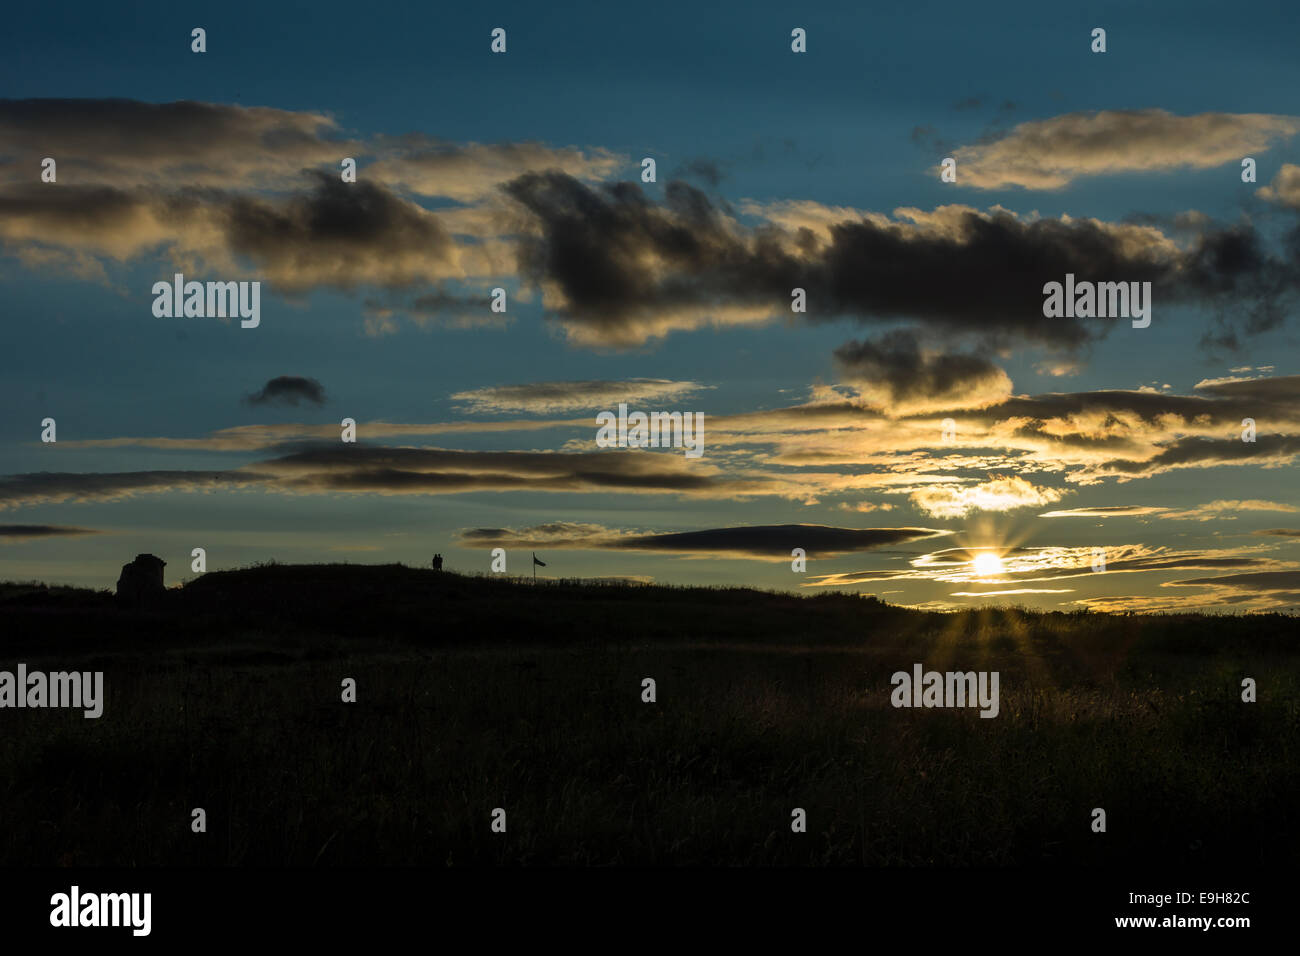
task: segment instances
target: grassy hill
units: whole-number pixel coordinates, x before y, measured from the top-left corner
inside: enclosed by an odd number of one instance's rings
[[[1300,783],[1296,621],[1285,616],[1042,614],[1010,609],[947,614],[915,612],[856,595],[799,596],[748,590],[470,577],[395,566],[269,566],[206,574],[147,608],[125,609],[104,592],[0,584],[0,668],[103,670],[107,701],[98,721],[65,711],[0,710],[0,864],[658,864],[1003,865],[1289,862],[1300,848],[1294,802]],[[982,720],[974,709],[894,709],[889,676],[918,662],[933,670],[998,670],[1000,715]],[[1258,681],[1258,702],[1240,701],[1244,677]],[[791,833],[791,810],[807,811],[807,833]],[[507,833],[490,831],[492,810],[507,810]],[[189,828],[195,806],[207,811],[207,833]],[[1107,810],[1107,833],[1089,828],[1096,806]],[[341,701],[343,679],[356,680],[356,703]],[[656,680],[657,702],[641,701],[646,677]]]

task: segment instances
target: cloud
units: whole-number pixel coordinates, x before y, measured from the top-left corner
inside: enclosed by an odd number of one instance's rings
[[[626,451],[580,452],[467,451],[449,449],[346,445],[334,443],[304,446],[289,453],[230,471],[148,471],[113,473],[32,473],[0,477],[0,509],[50,503],[110,501],[147,493],[246,488],[294,494],[363,493],[385,495],[425,495],[491,491],[669,493],[729,498],[760,494],[794,494],[797,490],[762,478],[723,478],[716,467],[686,459],[681,454]]]
[[[1291,570],[1253,572],[1215,577],[1207,577],[1166,582],[1166,586],[1210,586],[1264,592],[1294,592],[1300,595],[1300,570]]]
[[[310,191],[270,199],[210,190],[165,193],[150,189],[127,190],[109,186],[61,184],[57,189],[34,182],[0,191],[0,240],[19,253],[31,242],[123,262],[153,252],[166,256],[174,266],[190,274],[207,271],[268,281],[294,292],[320,287],[350,289],[362,284],[397,287],[465,277],[472,250],[460,250],[435,215],[373,183],[345,184],[329,174],[307,173]]]
[[[557,172],[525,174],[505,187],[538,226],[520,238],[518,273],[542,289],[544,306],[560,316],[570,337],[581,344],[636,345],[674,330],[765,321],[774,313],[778,276],[793,269],[789,254],[774,243],[751,242],[729,217],[718,211],[700,191],[678,180],[665,185],[662,206],[648,200],[637,183],[617,183],[595,189]],[[766,265],[771,277],[765,281],[755,269]],[[790,292],[787,286],[780,291],[788,309]]]
[[[0,141],[5,141],[9,162],[0,162],[0,182],[28,180],[45,155],[57,158],[60,183],[93,183],[126,188],[144,186],[280,189],[295,185],[303,170],[327,168],[336,180],[344,157],[356,158],[363,167],[357,178],[420,195],[469,202],[491,195],[500,184],[527,172],[555,169],[581,179],[605,179],[631,160],[607,150],[549,146],[538,142],[488,144],[447,142],[416,133],[367,139],[343,137],[334,118],[324,113],[186,101],[150,103],[126,99],[52,99],[0,100]]]
[[[9,162],[0,162],[0,182],[31,181],[43,156],[57,159],[59,186],[89,183],[126,188],[157,185],[229,188],[245,185],[276,189],[292,182],[303,168],[327,164],[338,170],[341,158],[355,154],[358,144],[338,136],[336,122],[327,114],[187,101],[157,104],[124,99],[0,99],[0,142],[4,142]]]
[[[631,452],[582,452],[469,451],[449,449],[346,445],[337,442],[310,447],[257,463],[253,468],[270,477],[273,490],[313,494],[340,492],[383,494],[436,494],[481,491],[580,491],[609,490],[628,492],[735,493],[737,487],[718,478],[717,470],[669,453]]]
[[[1300,513],[1300,507],[1260,499],[1238,500],[1221,500],[1214,501],[1183,511],[1170,511],[1160,516],[1166,519],[1208,521],[1218,519],[1231,519],[1237,517],[1238,512],[1256,512],[1260,511],[1275,512]]]
[[[1049,511],[1038,516],[1045,518],[1074,517],[1100,518],[1120,516],[1142,516],[1161,513],[1167,509],[1153,506],[1124,505],[1124,506],[1098,506],[1072,509]]]
[[[1045,281],[1060,281],[1064,274],[1152,282],[1154,299],[1165,307],[1195,303],[1213,309],[1218,332],[1205,343],[1233,348],[1236,326],[1255,333],[1280,325],[1295,300],[1300,274],[1293,257],[1270,255],[1261,236],[1247,221],[1218,226],[1203,216],[1179,227],[1179,242],[1155,227],[1136,223],[1108,223],[1093,219],[1020,217],[999,206],[982,212],[962,205],[941,206],[930,212],[912,208],[895,209],[893,220],[873,212],[840,219],[828,211],[819,216],[813,203],[744,204],[746,211],[797,232],[781,234],[785,245],[798,248],[793,270],[780,285],[807,289],[810,321],[847,315],[865,322],[904,317],[948,333],[975,336],[987,347],[1000,349],[1019,341],[1070,349],[1107,334],[1113,326],[1104,320],[1042,319],[1042,290]],[[789,264],[774,256],[768,266],[776,269]]]
[[[953,592],[948,596],[955,597],[978,597],[1005,596],[1029,594],[1052,594],[1073,593],[1074,589],[1048,589],[1020,588],[978,592]]]
[[[1033,189],[1058,189],[1084,177],[1129,172],[1161,171],[1182,168],[1204,169],[1239,162],[1242,157],[1268,149],[1300,131],[1300,118],[1286,115],[1213,113],[1179,116],[1158,108],[1071,113],[1019,124],[1005,134],[987,142],[957,148],[953,154],[958,164],[958,183],[986,190],[1017,186]]]
[[[382,157],[365,168],[365,177],[397,186],[425,196],[444,197],[464,202],[476,200],[493,193],[500,185],[526,173],[554,170],[577,179],[590,181],[606,179],[631,160],[604,149],[585,150],[574,147],[555,148],[536,142],[489,144],[444,142],[417,135],[400,137],[381,137],[369,145]]]
[[[400,316],[421,329],[476,329],[489,328],[502,329],[510,325],[513,320],[510,312],[492,312],[492,296],[485,290],[483,294],[455,294],[445,291],[422,294],[408,301],[388,303],[375,298],[365,300],[365,320],[362,327],[367,336],[376,337],[398,333],[400,326],[396,319]]]
[[[1254,535],[1263,536],[1269,536],[1289,538],[1300,538],[1300,529],[1275,528],[1273,529],[1263,529],[1252,532]]]
[[[77,536],[99,534],[100,531],[75,527],[48,525],[34,525],[0,524],[0,542],[8,540],[35,540],[43,538]]]
[[[1168,581],[1162,583],[1161,588],[1196,588],[1198,593],[1190,595],[1168,596],[1162,594],[1113,596],[1085,598],[1075,602],[1100,611],[1149,613],[1231,608],[1243,611],[1269,611],[1300,606],[1300,571],[1290,566],[1278,569],[1251,571],[1237,574]]]
[[[1270,185],[1261,187],[1257,191],[1257,195],[1264,199],[1300,210],[1300,166],[1288,163],[1282,165]]]
[[[1127,479],[1152,476],[1178,470],[1226,466],[1258,465],[1266,467],[1275,467],[1290,463],[1300,452],[1300,435],[1271,435],[1258,437],[1255,442],[1194,437],[1179,438],[1164,444],[1159,453],[1144,461],[1116,459],[1100,463],[1086,469],[1089,474],[1097,476],[1105,475]]]
[[[708,186],[715,188],[725,179],[726,175],[719,163],[703,157],[699,157],[691,160],[674,169],[671,175],[671,179],[679,179],[692,178],[704,183]]]
[[[453,276],[458,273],[458,249],[437,216],[377,185],[365,181],[349,184],[330,174],[317,173],[312,191],[280,202],[240,195],[218,210],[218,223],[232,252],[253,259],[268,279],[288,289],[303,290],[323,286],[347,288],[359,284],[398,286]]]
[[[606,529],[600,525],[559,522],[525,529],[480,528],[463,530],[459,536],[465,544],[478,547],[594,549],[650,551],[707,557],[716,555],[789,561],[793,549],[802,547],[809,558],[837,556],[944,535],[952,532],[922,528],[891,528],[853,529],[804,524],[729,527],[685,532],[643,534]]]
[[[1046,487],[1038,487],[1018,476],[996,478],[970,487],[946,485],[918,489],[911,492],[911,499],[915,506],[931,516],[942,518],[961,518],[975,511],[1008,511],[1031,506],[1039,506],[1060,500],[1066,492]]]
[[[1233,377],[1203,380],[1194,385],[1195,390],[1215,397],[1271,403],[1294,401],[1300,394],[1300,376],[1280,376],[1276,377]]]
[[[888,512],[894,510],[894,505],[887,503],[880,503],[868,501],[850,503],[848,502],[841,502],[838,506],[840,510],[851,511],[859,513],[868,513],[879,510]]]
[[[897,329],[873,340],[851,341],[835,349],[834,356],[842,380],[853,386],[868,404],[898,413],[987,406],[1009,398],[1012,381],[1003,370],[986,359],[976,355],[946,354],[922,347],[915,332]]]
[[[510,269],[513,217],[496,187],[531,170],[558,170],[584,181],[611,175],[627,161],[605,150],[554,148],[539,143],[451,144],[416,135],[359,140],[340,137],[335,120],[324,114],[190,102],[152,104],[126,100],[0,100],[0,141],[6,142],[6,155],[0,159],[0,237],[6,251],[29,264],[105,281],[102,257],[118,262],[149,254],[163,256],[185,272],[211,271],[266,280],[293,292],[322,287],[350,289],[363,284],[383,288],[436,287],[446,281],[478,283]],[[374,157],[353,184],[340,181],[341,158]],[[58,158],[58,189],[34,181],[41,157]],[[409,200],[412,194],[471,203],[432,212]]]
[[[319,114],[190,103],[155,105],[128,101],[58,100],[0,103],[0,125],[24,143],[7,181],[0,176],[0,240],[5,251],[34,266],[104,280],[107,265],[152,255],[183,271],[265,280],[281,291],[382,289],[414,300],[401,307],[376,300],[365,320],[371,335],[397,330],[394,314],[461,327],[502,321],[482,308],[483,296],[495,284],[517,278],[575,344],[599,348],[636,346],[684,330],[765,323],[790,316],[791,290],[806,290],[809,321],[890,322],[905,318],[947,335],[972,337],[989,349],[1027,342],[1070,351],[1109,333],[1115,323],[1085,319],[1043,319],[1041,287],[1067,273],[1153,283],[1157,302],[1208,306],[1219,323],[1204,342],[1211,347],[1238,347],[1239,329],[1259,333],[1283,322],[1295,297],[1300,269],[1290,258],[1271,255],[1250,222],[1218,227],[1202,216],[1184,221],[1173,238],[1152,225],[1071,218],[1020,217],[999,206],[982,212],[966,206],[895,210],[891,216],[802,201],[740,204],[742,216],[681,180],[669,181],[657,201],[634,182],[602,183],[624,160],[605,151],[535,144],[449,144],[419,136],[342,140],[332,118]],[[44,156],[48,141],[65,145],[74,173],[52,188],[33,180],[24,150]],[[339,155],[365,156],[374,156],[357,183],[339,181]],[[410,199],[414,194],[448,200],[433,211]]]
[[[1064,218],[1023,220],[1000,208],[986,213],[953,205],[927,213],[913,209],[897,210],[898,221],[875,215],[792,232],[770,224],[747,230],[685,182],[668,183],[663,204],[653,203],[634,182],[591,188],[559,173],[528,174],[505,187],[539,222],[539,231],[521,238],[518,272],[542,289],[544,303],[578,342],[631,346],[684,328],[763,321],[789,314],[792,288],[806,290],[810,321],[849,317],[868,322],[908,317],[945,331],[973,334],[992,341],[1026,340],[1072,348],[1106,333],[1107,325],[1090,319],[1042,319],[1042,284],[1067,272],[1155,281],[1166,292],[1219,292],[1247,264],[1183,250],[1153,227]],[[1007,281],[1009,275],[1039,277],[1031,281]],[[788,214],[789,207],[776,207],[775,216]]]
[[[614,409],[620,403],[655,403],[672,402],[707,387],[693,382],[641,378],[618,381],[600,380],[591,381],[547,382],[484,387],[455,393],[450,398],[466,403],[471,413],[498,413],[516,411],[533,413],[564,412],[588,409]]]
[[[800,586],[804,587],[843,587],[866,583],[913,578],[912,572],[905,570],[881,570],[877,571],[855,571],[813,576]]]
[[[1196,570],[1261,572],[1287,569],[1293,566],[1261,552],[1262,546],[1231,549],[1175,550],[1142,544],[1123,544],[1104,547],[1105,572],[1093,571],[1096,555],[1091,547],[1016,547],[1008,548],[970,547],[941,549],[912,559],[908,569],[861,570],[811,577],[803,587],[832,587],[888,581],[915,580],[947,584],[983,583],[1014,587],[1069,578],[1088,577],[1095,574],[1129,574]],[[1001,568],[991,574],[976,561],[990,552],[997,554]]]
[[[279,376],[268,381],[259,391],[249,395],[245,400],[248,404],[255,405],[275,404],[297,406],[301,400],[320,406],[326,402],[323,385],[316,379],[296,376]]]
[[[239,452],[265,450],[301,442],[316,442],[339,438],[339,425],[333,424],[284,423],[271,425],[246,425],[220,429],[200,438],[142,437],[123,437],[81,440],[61,440],[58,445],[65,448],[106,448],[139,447],[175,450],[195,450],[219,452]],[[451,434],[493,434],[579,427],[590,428],[593,423],[590,418],[548,420],[530,419],[502,421],[460,421],[429,423],[396,423],[381,421],[360,422],[358,427],[368,439],[387,438],[407,438]]]
[[[806,403],[708,417],[706,460],[686,464],[678,454],[595,450],[593,419],[548,417],[423,423],[362,422],[358,429],[364,440],[407,440],[431,435],[500,436],[508,432],[571,431],[560,452],[486,452],[397,448],[396,455],[419,456],[391,466],[394,472],[429,472],[425,477],[401,475],[367,478],[390,493],[453,493],[477,490],[547,490],[598,491],[641,483],[637,490],[717,498],[779,497],[811,504],[829,498],[836,508],[905,495],[932,514],[968,514],[984,505],[1004,509],[1054,502],[1074,488],[1112,481],[1127,482],[1174,471],[1231,465],[1276,468],[1292,463],[1300,450],[1300,376],[1214,384],[1196,395],[1120,390],[1014,395],[987,407],[918,412],[865,406],[847,387],[814,387]],[[237,426],[194,438],[113,438],[60,442],[60,448],[149,448],[240,453],[320,442],[339,451],[337,426],[317,423]],[[534,403],[595,401],[608,383],[539,383],[457,393],[462,400],[522,407]],[[327,493],[335,483],[355,480],[362,490],[365,475],[388,466],[364,456],[387,453],[381,448],[322,464],[315,480],[301,476],[297,490]],[[1124,505],[1045,512],[1052,517],[1153,516],[1176,510],[1168,506]],[[1260,423],[1256,442],[1241,442],[1240,421],[1249,415]],[[958,426],[951,441],[944,440],[944,419],[951,417]],[[286,490],[278,480],[267,480],[266,486]]]
[[[168,491],[197,491],[236,487],[258,483],[263,477],[251,472],[193,471],[139,471],[112,473],[57,473],[45,472],[0,476],[0,509],[43,504],[121,500],[142,493],[156,493]]]
[[[1270,511],[1300,513],[1300,507],[1259,499],[1237,500],[1225,500],[1221,499],[1183,510],[1153,506],[1122,506],[1083,508],[1049,512],[1039,517],[1098,517],[1154,515],[1162,519],[1208,521],[1218,519],[1230,520],[1237,517],[1237,512]]]

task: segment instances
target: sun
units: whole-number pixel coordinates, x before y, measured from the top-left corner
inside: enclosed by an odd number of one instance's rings
[[[972,567],[975,573],[983,578],[998,576],[1003,573],[1004,567],[1001,559],[994,551],[978,553],[973,560]]]

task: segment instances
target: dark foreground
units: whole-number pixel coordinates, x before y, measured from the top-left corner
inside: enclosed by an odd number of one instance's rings
[[[1300,774],[1296,620],[1286,617],[1044,615],[1012,610],[943,615],[908,611],[854,596],[795,597],[761,592],[495,580],[389,566],[275,566],[208,574],[151,609],[129,610],[94,592],[0,585],[0,669],[102,670],[107,690],[103,717],[85,720],[80,712],[0,709],[0,865],[76,866],[429,864],[767,864],[905,866],[996,865],[1281,865],[1297,859]],[[918,662],[928,669],[1000,671],[1000,714],[990,720],[971,710],[894,709],[889,676]],[[1240,700],[1245,676],[1258,682],[1258,702]],[[807,811],[807,833],[791,832],[792,809]],[[207,833],[192,832],[192,809],[206,810]],[[1093,808],[1106,810],[1106,833],[1092,832]],[[343,679],[356,680],[356,703],[341,701]],[[657,702],[641,701],[646,677],[657,681]],[[496,808],[506,810],[506,833],[492,832]]]

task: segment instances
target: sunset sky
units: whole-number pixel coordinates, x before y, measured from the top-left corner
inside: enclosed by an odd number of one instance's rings
[[[190,578],[190,549],[206,548],[209,571],[269,560],[425,564],[439,550],[450,570],[487,572],[492,547],[507,548],[510,573],[528,574],[530,550],[548,563],[541,574],[875,593],[893,603],[944,609],[1005,602],[1056,610],[1264,609],[1300,606],[1300,357],[1295,311],[1300,284],[1300,131],[1293,12],[1265,3],[1233,16],[1196,4],[871,9],[849,4],[807,13],[801,4],[466,5],[308,4],[59,4],[58,28],[37,4],[6,11],[0,53],[0,578],[111,587],[123,562],[144,551],[165,559],[169,584]],[[596,447],[596,415],[623,402],[632,410],[705,413],[705,454]],[[156,318],[152,285],[181,271],[187,280],[262,282],[260,327],[221,318]],[[1150,327],[1119,318],[1044,318],[1043,285],[1077,279],[1152,283]],[[507,30],[507,53],[489,52],[493,27]],[[1107,53],[1090,52],[1092,28],[1107,29]],[[340,442],[341,419],[357,421],[357,444]],[[357,183],[340,181],[342,158],[357,159]],[[493,287],[507,290],[507,313],[488,308]],[[192,28],[207,30],[207,53],[191,53]],[[940,181],[942,158],[957,159],[957,182]],[[57,160],[57,183],[41,182],[42,158]],[[642,158],[656,159],[657,183],[641,182]],[[44,418],[57,420],[57,443],[40,442]],[[807,53],[791,52],[793,28],[807,30]],[[793,288],[807,290],[807,313],[791,312]],[[808,552],[806,573],[790,570],[793,547]],[[1242,158],[1256,160],[1257,182],[1242,182]]]

